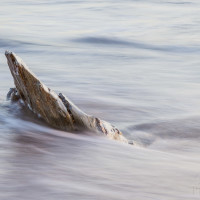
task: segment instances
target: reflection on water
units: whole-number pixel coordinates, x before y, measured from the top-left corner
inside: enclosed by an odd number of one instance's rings
[[[28,199],[93,199],[135,199],[139,200],[154,199],[188,199],[199,199],[200,165],[199,153],[200,149],[200,118],[199,113],[200,107],[199,30],[199,3],[195,1],[186,2],[153,0],[147,1],[88,1],[84,2],[78,1],[55,0],[47,1],[24,1],[2,0],[0,8],[1,17],[0,50],[0,151],[0,200],[13,199],[17,200]],[[127,138],[135,140],[138,144],[134,147],[116,142],[96,135],[81,132],[74,134],[60,131],[53,129],[17,103],[13,104],[6,100],[7,91],[14,85],[3,54],[6,48],[21,56],[34,73],[49,87],[57,92],[61,92],[67,96],[86,113],[94,115],[113,123],[122,131]]]

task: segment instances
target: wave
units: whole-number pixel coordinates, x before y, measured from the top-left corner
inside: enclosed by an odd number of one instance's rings
[[[167,120],[158,122],[156,122],[144,123],[128,127],[128,130],[132,132],[136,131],[144,132],[152,136],[153,137],[165,139],[183,139],[200,140],[200,118],[199,116],[193,117],[194,116],[186,118],[180,119]]]
[[[70,139],[81,140],[85,140],[90,141],[97,142],[97,137],[99,142],[101,142],[105,139],[106,140],[107,139],[102,136],[104,135],[98,135],[98,134],[94,132],[82,131],[78,131],[74,133],[60,130],[52,127],[43,120],[42,119],[37,117],[37,115],[33,114],[30,110],[19,103],[11,103],[8,101],[0,104],[0,111],[1,109],[0,118],[0,130],[3,130],[3,132],[11,133],[15,133],[18,135],[27,135],[27,137],[33,134],[40,138],[41,135],[57,137],[62,137]]]
[[[11,51],[18,49],[18,52],[20,49],[20,52],[27,52],[27,48],[33,47],[37,47],[37,51],[41,50],[40,49],[39,47],[45,47],[52,46],[52,44],[50,44],[38,41],[39,42],[30,41],[22,40],[4,39],[0,39],[0,47],[4,52],[6,49],[13,50]],[[30,50],[33,51],[33,48]]]
[[[140,42],[132,41],[128,41],[119,39],[115,38],[117,39],[106,37],[83,37],[81,38],[73,39],[72,42],[85,43],[89,44],[102,45],[106,45],[110,46],[112,45],[117,46],[121,47],[120,46],[132,48],[149,50],[166,52],[183,53],[189,53],[200,52],[200,48],[195,46],[184,46],[166,45],[161,45],[149,44]]]

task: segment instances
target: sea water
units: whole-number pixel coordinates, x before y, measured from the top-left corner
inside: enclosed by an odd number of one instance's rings
[[[187,200],[200,199],[200,56],[200,20],[199,16],[200,2],[193,0],[189,1],[179,0],[139,0],[98,0],[94,1],[40,0],[0,0],[0,200],[56,200],[61,199],[80,200],[103,200],[107,199],[118,200],[158,200]],[[18,104],[6,100],[6,94],[14,84],[4,54],[5,50],[13,51],[24,60],[29,67],[43,83],[56,92],[61,92],[85,112],[110,122],[120,129],[127,138],[135,141],[138,145],[134,146],[128,145],[91,133],[78,132],[74,134],[53,129],[35,116],[27,109]]]

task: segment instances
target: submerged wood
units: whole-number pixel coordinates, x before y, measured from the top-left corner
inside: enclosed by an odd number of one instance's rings
[[[21,99],[28,108],[42,118],[53,127],[66,131],[87,130],[99,133],[104,134],[110,138],[116,140],[122,141],[128,144],[128,141],[116,127],[105,121],[100,119],[93,116],[88,115],[82,111],[77,107],[65,96],[61,93],[58,95],[53,91],[46,86],[31,72],[23,61],[15,54],[11,52],[7,51],[5,53],[10,70],[13,77],[16,88],[11,88],[8,94],[13,100]]]

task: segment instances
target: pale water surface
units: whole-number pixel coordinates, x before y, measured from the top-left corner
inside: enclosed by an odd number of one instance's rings
[[[93,1],[41,0],[28,1],[22,0],[0,0],[0,200],[56,200],[61,199],[80,200],[103,200],[107,199],[120,200],[132,199],[139,200],[191,200],[200,199],[200,55],[200,1],[168,0],[122,0]],[[85,112],[102,118],[116,125],[124,134],[128,138],[136,141],[139,145],[135,147],[110,140],[104,137],[86,133],[73,134],[53,129],[37,118],[28,110],[6,100],[7,91],[13,86],[13,80],[9,71],[4,54],[5,49],[16,52],[46,85],[57,92],[62,92]]]

